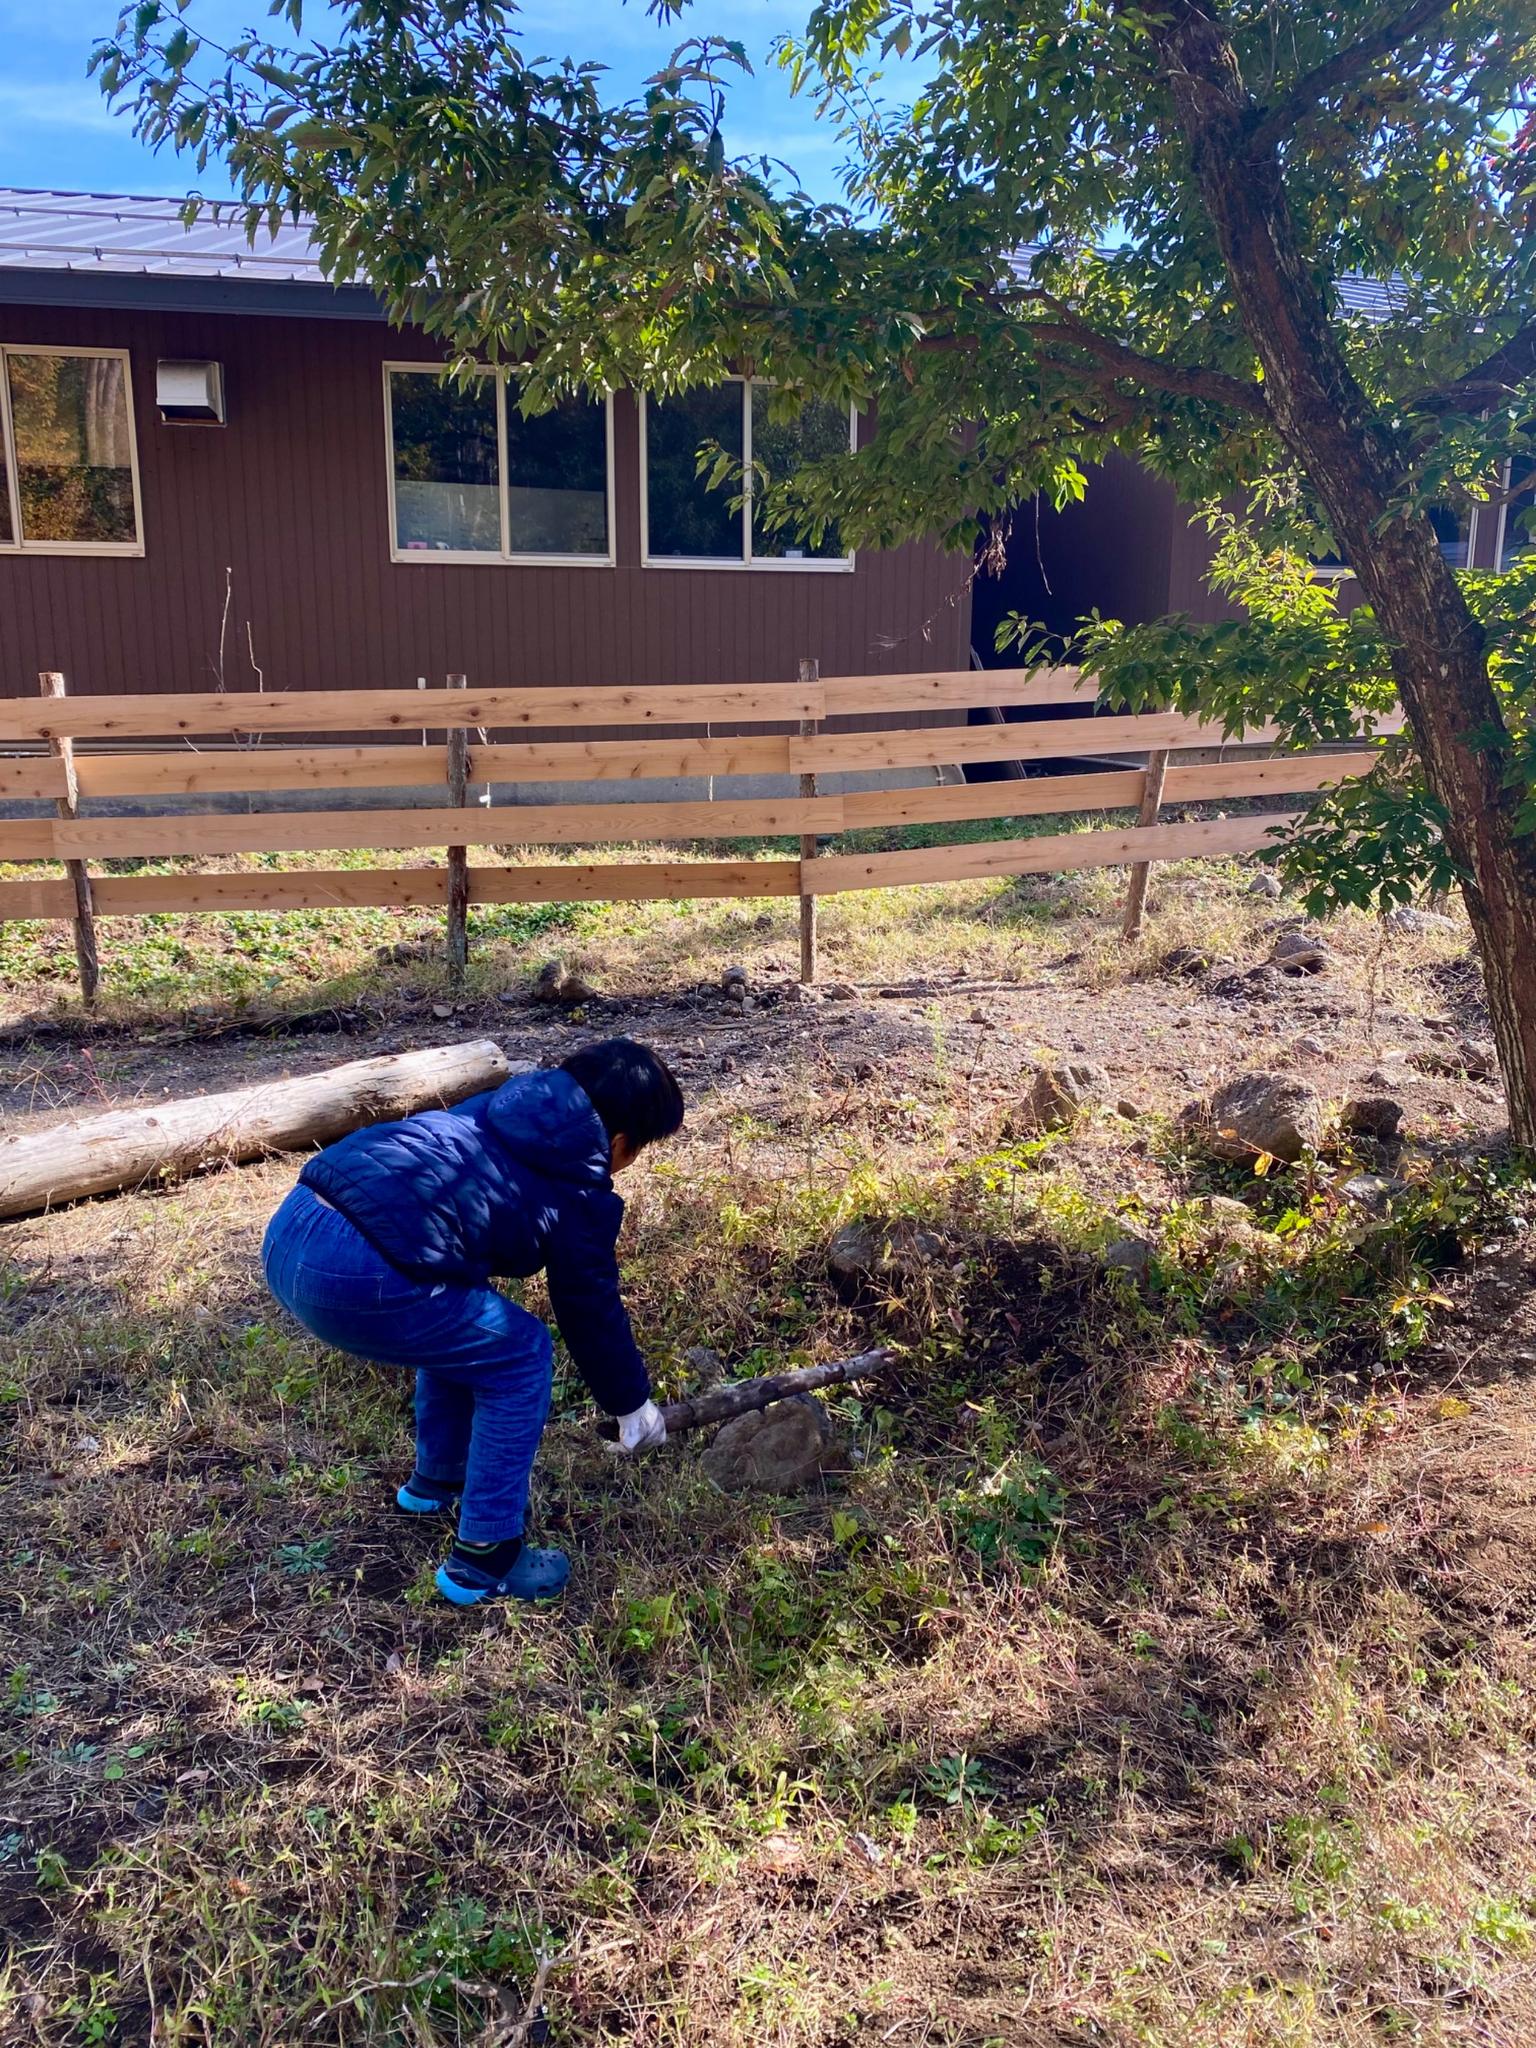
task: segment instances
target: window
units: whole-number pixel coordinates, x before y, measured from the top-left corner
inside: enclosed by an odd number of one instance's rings
[[[1536,548],[1536,455],[1526,454],[1515,458],[1505,466],[1504,479],[1507,496],[1499,511],[1495,568],[1502,572]]]
[[[853,413],[823,400],[809,400],[792,420],[770,419],[770,387],[762,382],[734,380],[666,399],[644,398],[642,417],[642,551],[646,565],[848,570],[854,565],[834,530],[815,543],[764,528],[754,507],[731,505],[741,490],[737,472],[763,475],[770,483],[789,476],[802,464],[855,446]],[[716,446],[729,460],[731,473],[717,484],[698,472],[699,450]]]
[[[143,552],[129,362],[126,352],[74,350],[29,345],[0,348],[0,548],[56,553]]]
[[[609,401],[570,400],[535,418],[519,414],[505,371],[488,371],[461,384],[432,366],[387,366],[386,409],[393,560],[402,561],[544,562],[602,566],[612,564],[611,413]]]
[[[1464,569],[1470,566],[1475,511],[1469,504],[1437,504],[1429,506],[1429,517],[1437,538],[1441,557],[1451,568]]]
[[[1443,502],[1428,506],[1428,515],[1437,539],[1439,551],[1444,561],[1455,570],[1471,566],[1475,535],[1476,507],[1466,502],[1452,504]],[[1312,566],[1321,577],[1343,581],[1351,577],[1353,572],[1338,553],[1311,557]]]

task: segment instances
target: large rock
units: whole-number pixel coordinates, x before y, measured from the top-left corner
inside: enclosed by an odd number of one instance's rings
[[[1062,1129],[1108,1098],[1110,1091],[1109,1076],[1102,1067],[1091,1061],[1078,1059],[1069,1061],[1054,1061],[1041,1066],[1035,1073],[1023,1106],[1023,1121],[1034,1130]]]
[[[706,1475],[723,1491],[797,1492],[816,1482],[830,1447],[826,1416],[817,1402],[804,1397],[781,1400],[763,1410],[739,1415],[723,1425],[703,1454],[702,1463]]]
[[[1263,1153],[1291,1163],[1320,1144],[1323,1132],[1323,1110],[1320,1098],[1309,1085],[1289,1077],[1261,1072],[1238,1077],[1217,1090],[1207,1103],[1197,1106],[1194,1120],[1206,1130],[1209,1149],[1218,1157],[1247,1163]]]

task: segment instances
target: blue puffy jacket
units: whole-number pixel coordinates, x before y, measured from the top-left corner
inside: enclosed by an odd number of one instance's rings
[[[431,1111],[354,1132],[319,1152],[305,1165],[299,1180],[330,1203],[399,1271],[422,1282],[481,1286],[493,1275],[521,1277],[545,1268],[552,1307],[568,1350],[597,1402],[613,1415],[631,1413],[649,1397],[649,1381],[621,1296],[615,1246],[625,1208],[611,1181],[609,1135],[588,1097],[570,1076],[559,1069],[522,1074],[449,1110]]]

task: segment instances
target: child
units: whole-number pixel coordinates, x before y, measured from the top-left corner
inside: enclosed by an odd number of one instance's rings
[[[396,1500],[410,1514],[459,1511],[458,1534],[435,1583],[446,1599],[466,1606],[497,1598],[540,1599],[558,1595],[570,1572],[565,1553],[523,1544],[530,1471],[551,1401],[552,1340],[545,1324],[489,1285],[491,1275],[526,1276],[543,1267],[560,1333],[596,1401],[618,1418],[620,1446],[630,1454],[661,1444],[667,1435],[621,1299],[615,1245],[624,1207],[611,1181],[649,1143],[676,1133],[684,1119],[681,1091],[665,1063],[649,1048],[622,1037],[584,1047],[553,1070],[526,1073],[458,1105],[354,1132],[314,1155],[271,1220],[262,1250],[271,1293],[318,1339],[355,1356],[416,1369],[416,1466]]]

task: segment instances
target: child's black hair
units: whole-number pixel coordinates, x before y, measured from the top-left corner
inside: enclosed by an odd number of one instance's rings
[[[662,1059],[650,1048],[623,1036],[586,1045],[559,1063],[562,1070],[573,1077],[591,1101],[611,1139],[622,1134],[636,1150],[675,1133],[684,1121],[684,1099],[677,1081]]]

